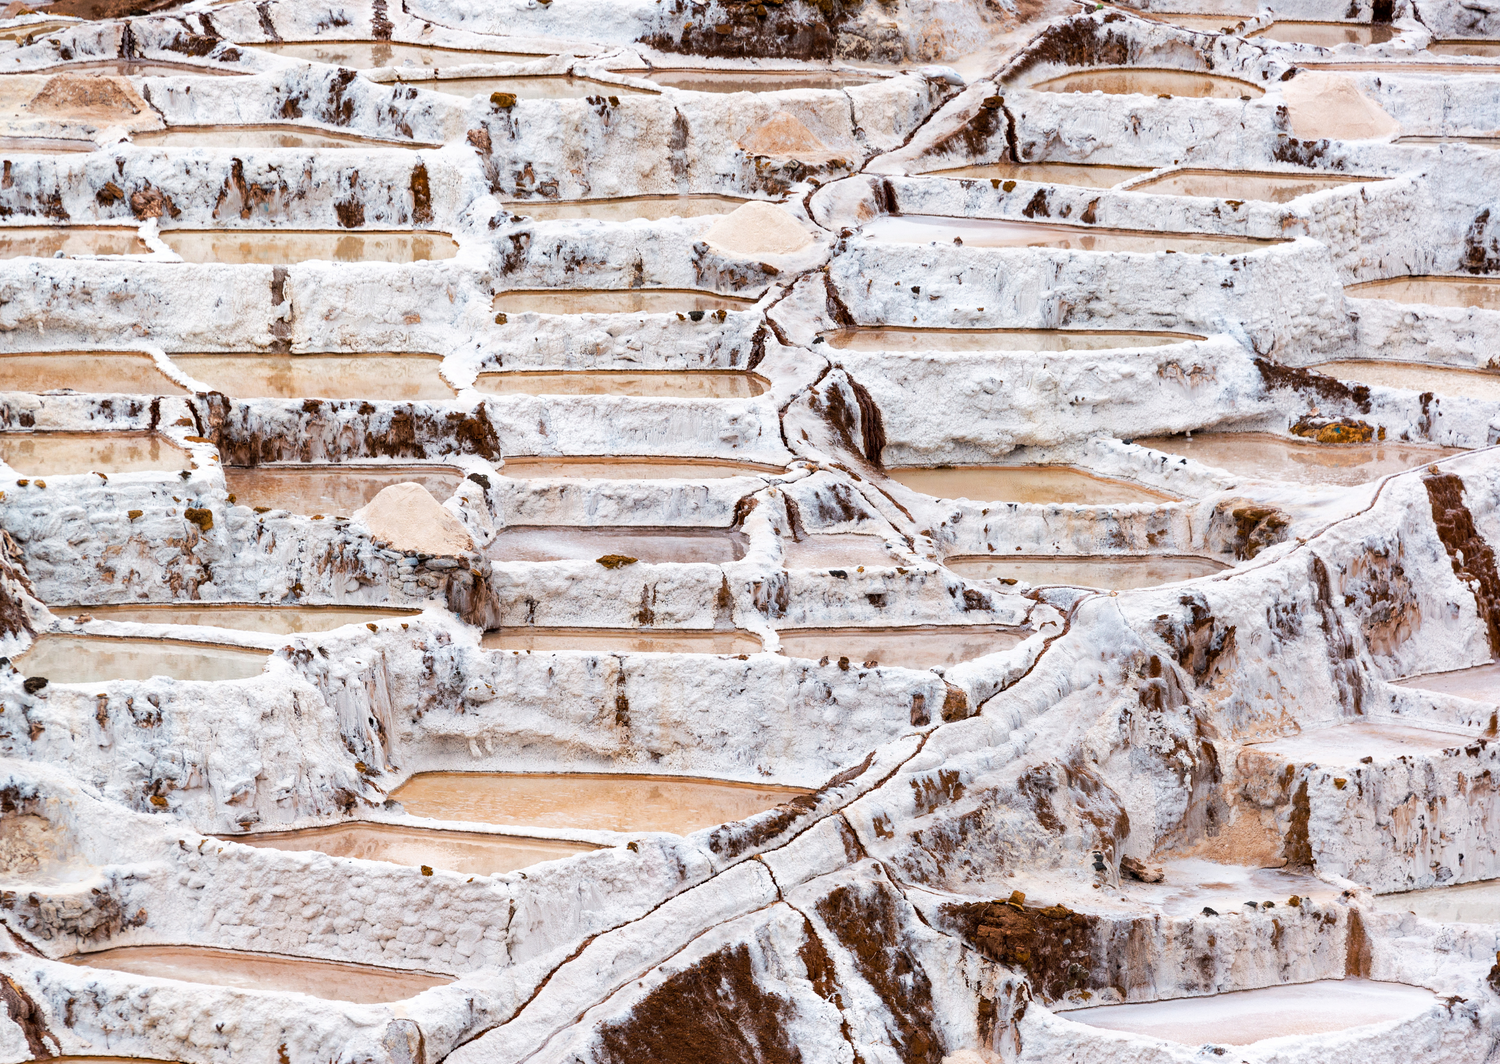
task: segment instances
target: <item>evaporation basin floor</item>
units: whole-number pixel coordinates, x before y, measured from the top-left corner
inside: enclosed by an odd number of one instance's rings
[[[426,866],[467,875],[503,874],[546,861],[568,857],[597,848],[588,844],[504,836],[475,832],[435,830],[398,825],[347,823],[303,830],[223,837],[246,845],[289,851],[316,851],[333,856],[364,859],[414,867]]]
[[[1241,476],[1303,484],[1357,485],[1459,453],[1461,449],[1391,442],[1360,444],[1321,444],[1310,440],[1286,438],[1265,433],[1204,433],[1192,436],[1135,438],[1134,444],[1185,457]]]
[[[975,501],[1094,506],[1172,501],[1170,495],[1128,483],[1094,476],[1074,467],[1050,465],[998,466],[911,467],[886,470],[891,478],[913,490],[937,498],[952,499],[967,498]]]
[[[13,664],[27,677],[44,677],[53,683],[78,684],[107,682],[113,680],[145,680],[158,675],[185,681],[239,680],[259,675],[269,658],[269,652],[172,640],[125,639],[50,634],[41,636]]]

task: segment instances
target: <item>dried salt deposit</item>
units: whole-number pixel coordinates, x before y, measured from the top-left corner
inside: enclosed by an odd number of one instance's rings
[[[231,1064],[1054,1064],[1325,1064],[1483,1064],[1500,1036],[1500,388],[1500,12],[1487,0],[1081,5],[1054,0],[832,0],[694,5],[643,0],[70,0],[0,10],[0,1064],[43,1059]]]

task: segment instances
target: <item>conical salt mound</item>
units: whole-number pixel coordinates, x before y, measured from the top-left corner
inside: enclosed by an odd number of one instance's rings
[[[353,517],[366,526],[377,541],[404,552],[416,552],[435,555],[450,555],[474,551],[474,543],[461,522],[441,505],[431,493],[421,485],[408,482],[387,486],[367,505],[356,512]]]
[[[1373,100],[1363,94],[1354,80],[1335,74],[1303,70],[1282,86],[1282,96],[1288,110],[1292,133],[1301,139],[1318,139],[1359,140],[1385,137],[1400,132],[1400,123]]]
[[[721,251],[738,256],[794,253],[813,243],[812,236],[785,210],[764,201],[750,201],[717,221],[704,234],[703,239],[711,246]]]
[[[813,152],[823,152],[828,150],[825,144],[801,121],[786,111],[778,111],[763,125],[746,133],[738,143],[741,148],[752,155],[789,156]]]

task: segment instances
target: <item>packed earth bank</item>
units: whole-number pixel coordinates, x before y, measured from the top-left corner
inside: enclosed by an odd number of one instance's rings
[[[1500,1038],[1499,786],[1500,493],[1500,12],[1440,0],[1173,11],[1016,0],[654,2],[69,3],[0,12],[0,993],[2,1058],[123,1057],[206,1064],[582,1061],[870,1062],[1489,1061]]]

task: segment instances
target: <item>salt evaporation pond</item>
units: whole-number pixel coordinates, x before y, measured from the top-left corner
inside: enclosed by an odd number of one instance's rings
[[[633,564],[703,563],[718,564],[739,560],[745,554],[744,534],[729,529],[657,528],[565,526],[511,526],[500,531],[486,551],[490,558],[503,562],[600,561],[604,568],[620,568]]]
[[[655,84],[687,91],[719,93],[749,92],[753,93],[788,90],[836,90],[874,83],[882,79],[880,74],[825,70],[738,70],[728,71],[655,69],[645,76]]]
[[[246,76],[255,72],[247,70],[162,62],[124,59],[120,60],[95,60],[52,66],[40,71],[31,70],[14,72],[23,76],[30,74],[89,73],[134,77],[227,76]]]
[[[386,824],[346,823],[302,830],[221,837],[254,847],[293,851],[314,851],[337,857],[355,858],[415,867],[423,866],[469,875],[490,875],[507,873],[542,862],[565,858],[598,848],[588,844],[504,836],[475,832],[438,830]]]
[[[351,148],[371,149],[432,147],[426,144],[410,141],[390,141],[365,138],[309,127],[268,125],[264,126],[249,125],[245,126],[173,126],[166,129],[137,132],[131,135],[131,143],[140,146],[171,148],[211,148],[234,149],[274,148],[328,149]]]
[[[1454,56],[1485,57],[1500,57],[1500,41],[1451,39],[1431,41],[1426,49],[1429,53]]]
[[[1125,556],[1119,555],[1052,556],[998,555],[955,556],[944,560],[945,566],[966,577],[1024,583],[1036,586],[1059,585],[1118,590],[1127,590],[1151,587],[1209,576],[1230,568],[1226,563],[1200,556],[1174,555]]]
[[[1264,96],[1264,90],[1246,81],[1221,75],[1176,70],[1139,68],[1115,69],[1106,68],[1087,70],[1055,77],[1030,86],[1035,91],[1070,93],[1140,94],[1154,97],[1165,95],[1183,97],[1239,99]]]
[[[651,196],[566,200],[521,200],[503,201],[502,206],[512,214],[538,221],[566,219],[588,219],[604,221],[658,220],[674,217],[696,217],[727,214],[750,201],[743,198],[714,195],[684,195],[680,196]]]
[[[344,230],[238,229],[199,230],[168,229],[161,231],[161,239],[186,262],[273,265],[291,264],[305,261],[409,263],[453,258],[459,247],[447,233],[410,231],[352,232]]]
[[[807,628],[778,630],[782,650],[789,656],[806,659],[836,661],[844,657],[852,663],[924,669],[955,664],[1013,648],[1032,634],[1030,630],[1011,626],[983,625],[874,628]]]
[[[1374,907],[1385,912],[1410,912],[1424,919],[1446,923],[1500,924],[1500,880],[1493,880],[1377,896]]]
[[[28,677],[44,677],[53,683],[75,684],[98,683],[114,680],[147,680],[157,675],[185,681],[216,681],[245,679],[261,674],[269,656],[266,651],[193,643],[185,641],[137,639],[46,634],[39,636],[29,649],[13,661],[15,668]]]
[[[149,624],[206,626],[278,635],[331,631],[345,625],[415,617],[421,611],[359,606],[272,606],[253,604],[209,604],[195,603],[142,603],[54,606],[52,612],[78,619],[85,616],[92,620]]]
[[[1500,136],[1426,136],[1414,135],[1396,138],[1394,143],[1403,144],[1430,145],[1463,144],[1490,150],[1500,149]]]
[[[0,432],[0,460],[24,475],[35,477],[81,474],[96,472],[108,474],[148,471],[183,470],[191,464],[188,453],[160,435],[137,433],[88,433],[66,432],[27,433]]]
[[[604,774],[523,774],[432,772],[417,774],[390,795],[412,815],[443,820],[504,825],[628,832],[659,831],[684,835],[706,827],[744,819],[810,792],[805,789],[698,779]]]
[[[1321,444],[1310,440],[1282,437],[1266,433],[1204,433],[1188,436],[1135,438],[1136,445],[1184,457],[1237,475],[1295,483],[1353,486],[1463,452],[1459,449],[1388,441],[1359,444]]]
[[[1160,907],[1167,916],[1196,917],[1207,907],[1224,914],[1248,909],[1251,902],[1260,910],[1266,901],[1279,908],[1286,905],[1292,896],[1318,904],[1335,903],[1341,892],[1313,875],[1282,869],[1230,864],[1197,858],[1181,858],[1162,862],[1164,878],[1160,883],[1150,884],[1125,881],[1130,900]]]
[[[514,626],[484,633],[480,645],[486,649],[541,653],[559,651],[658,653],[692,653],[730,655],[758,653],[763,649],[760,640],[750,633],[738,630],[626,629],[567,627]]]
[[[1106,1005],[1063,1012],[1065,1018],[1081,1024],[1189,1045],[1248,1045],[1269,1038],[1318,1035],[1366,1025],[1405,1021],[1431,1009],[1439,1002],[1435,994],[1420,987],[1355,978],[1346,978],[1139,1004]]]
[[[783,567],[787,569],[853,569],[867,567],[893,567],[901,561],[878,535],[853,533],[820,533],[782,539]]]
[[[60,253],[64,256],[113,256],[150,254],[150,249],[140,240],[136,228],[73,226],[0,226],[0,258],[54,258]]]
[[[500,93],[512,94],[522,101],[582,99],[586,98],[634,95],[656,95],[646,90],[623,85],[564,75],[471,77],[465,78],[442,78],[421,80],[405,76],[406,70],[397,70],[398,83],[455,96],[470,97]]]
[[[1200,32],[1216,33],[1235,27],[1256,16],[1256,12],[1241,13],[1203,14],[1181,12],[1141,11],[1131,10],[1132,14],[1145,19],[1164,23]]]
[[[698,321],[705,312],[748,309],[758,301],[758,297],[747,298],[722,295],[714,292],[683,289],[551,289],[531,291],[509,291],[496,294],[492,309],[508,314],[534,313],[559,315],[570,314],[674,313],[699,315]]]
[[[297,41],[257,44],[253,46],[255,50],[292,58],[333,65],[355,70],[367,70],[394,67],[417,67],[435,69],[486,63],[529,61],[545,57],[536,53],[506,52],[447,48],[436,46],[398,42],[370,40],[366,41]]]
[[[859,231],[870,240],[897,244],[958,243],[968,247],[991,248],[1039,247],[1101,252],[1152,253],[1171,251],[1182,254],[1234,254],[1260,250],[1285,241],[1206,234],[1187,234],[1096,228],[1008,219],[965,218],[916,214],[882,217],[865,224]]]
[[[511,371],[479,374],[474,386],[480,391],[492,394],[563,395],[609,395],[663,398],[712,399],[750,398],[763,393],[770,382],[749,372],[709,370],[660,371]]]
[[[1191,169],[1176,171],[1144,181],[1131,187],[1130,191],[1169,195],[1213,198],[1240,201],[1260,201],[1276,203],[1287,203],[1301,196],[1350,184],[1367,183],[1370,179],[1354,176],[1299,173],[1285,173]]]
[[[1344,43],[1365,46],[1390,42],[1393,36],[1393,28],[1388,22],[1379,24],[1317,21],[1278,20],[1267,27],[1253,31],[1247,36],[1252,39],[1264,39],[1281,43],[1299,44],[1327,48],[1333,48]]]
[[[1038,162],[1016,163],[998,162],[989,164],[971,165],[927,172],[924,176],[1023,181],[1085,187],[1108,188],[1150,172],[1151,168],[1098,164],[1081,164],[1057,162]]]
[[[44,154],[90,152],[97,148],[92,141],[86,140],[55,138],[0,136],[0,151],[18,153],[40,153]]]
[[[35,392],[66,390],[83,393],[110,393],[156,395],[179,395],[187,392],[161,372],[151,355],[141,352],[119,351],[64,351],[0,354],[0,391]]]
[[[1027,351],[1050,352],[1112,350],[1162,346],[1204,339],[1201,335],[1187,333],[1114,331],[1071,329],[930,329],[895,326],[845,327],[820,334],[833,349],[869,352],[922,352],[965,353],[987,351]]]
[[[311,398],[398,401],[453,399],[456,391],[440,376],[441,356],[417,354],[371,354],[173,353],[170,360],[191,377],[224,394],[240,398]]]
[[[1419,304],[1446,307],[1470,307],[1494,310],[1500,310],[1500,280],[1468,277],[1418,276],[1386,279],[1345,287],[1346,296],[1361,298],[1380,298],[1408,304]]]
[[[306,515],[347,516],[371,502],[385,487],[400,483],[418,483],[442,502],[450,496],[463,479],[461,473],[446,467],[399,465],[287,464],[250,467],[224,467],[227,489],[238,505],[283,510]]]
[[[1313,370],[1346,381],[1418,392],[1431,392],[1440,396],[1491,401],[1500,401],[1500,372],[1406,363],[1369,360],[1352,360],[1325,363],[1308,367]]]
[[[1463,669],[1406,678],[1395,682],[1399,685],[1483,702],[1500,703],[1500,661]]]
[[[67,963],[146,976],[259,991],[303,993],[320,999],[372,1004],[406,1000],[430,988],[452,982],[453,977],[418,971],[411,968],[398,969],[199,946],[127,946],[63,958]]]
[[[1172,501],[1172,496],[1137,485],[1096,476],[1071,466],[1053,465],[1020,465],[1016,466],[954,466],[893,468],[885,470],[889,477],[911,489],[936,498],[949,499],[967,498],[974,501],[1095,506]]]
[[[504,458],[502,471],[507,477],[536,479],[707,480],[785,472],[784,468],[765,464],[694,458],[615,457],[601,456],[517,456]]]
[[[1441,754],[1444,750],[1460,748],[1473,740],[1468,736],[1404,726],[1361,721],[1312,729],[1266,742],[1253,743],[1254,750],[1275,754],[1293,762],[1344,766],[1357,765],[1365,757],[1388,760],[1404,756]]]

